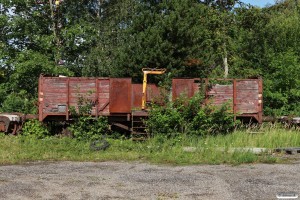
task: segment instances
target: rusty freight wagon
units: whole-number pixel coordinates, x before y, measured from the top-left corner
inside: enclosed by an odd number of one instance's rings
[[[71,121],[74,117],[70,111],[74,110],[78,111],[82,105],[81,103],[90,105],[89,115],[95,117],[102,116],[106,116],[111,126],[123,129],[137,135],[147,135],[144,130],[145,128],[142,123],[143,119],[147,117],[147,112],[141,108],[143,96],[143,84],[132,84],[131,78],[101,78],[79,77],[54,77],[40,76],[39,83],[38,97],[39,101],[39,121],[43,122],[56,121]],[[156,85],[150,84],[146,88],[146,102],[154,101],[157,100],[160,95],[159,89]]]
[[[102,116],[106,116],[112,128],[117,128],[122,129],[131,133],[133,137],[138,136],[147,136],[142,121],[148,116],[147,109],[147,102],[151,102],[155,101],[161,104],[161,95],[160,88],[153,84],[147,84],[147,78],[144,71],[144,79],[143,84],[134,84],[130,78],[61,77],[40,76],[38,90],[38,114],[36,117],[32,115],[15,114],[0,114],[0,131],[9,132],[19,130],[26,119],[38,118],[42,122],[47,122],[56,121],[70,123],[75,116],[72,115],[72,110],[79,110],[82,104],[90,104],[90,109],[88,114],[94,117]],[[262,79],[193,79],[179,78],[172,80],[172,92],[169,93],[173,100],[182,95],[186,95],[190,98],[200,90],[205,93],[205,103],[209,102],[215,105],[219,105],[225,103],[229,103],[236,118],[242,119],[246,121],[262,122]],[[155,74],[161,73],[155,70]]]

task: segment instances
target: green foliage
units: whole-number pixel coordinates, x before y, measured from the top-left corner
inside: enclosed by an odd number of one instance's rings
[[[90,116],[80,116],[77,121],[70,125],[69,129],[77,140],[89,141],[101,139],[104,135],[108,134],[109,130],[107,118],[106,117],[102,117],[94,118]]]
[[[184,120],[182,116],[179,111],[175,108],[174,108],[172,104],[169,104],[164,107],[153,105],[149,113],[149,118],[146,122],[147,130],[148,131],[155,135],[163,133],[167,135],[177,135],[182,129],[183,124]]]
[[[152,67],[164,67],[175,76],[203,76],[211,69],[206,67],[212,63],[210,59],[213,56],[204,56],[211,53],[211,36],[208,30],[210,14],[210,9],[202,4],[191,0],[187,1],[164,1],[155,3],[153,2],[142,2],[137,9],[139,13],[128,29],[129,38],[129,42],[125,44],[122,49],[124,56],[121,57],[120,64],[127,66],[135,66],[130,68],[129,74],[135,78],[136,72],[145,66]]]
[[[192,121],[192,129],[196,134],[201,135],[210,135],[225,134],[230,132],[233,131],[235,125],[234,120],[233,114],[229,112],[229,108],[226,104],[218,108],[214,106],[208,105],[205,107],[200,109],[197,114]]]
[[[70,107],[70,111],[72,116],[77,117],[78,117],[91,114],[92,108],[94,103],[88,98],[86,96],[90,95],[90,93],[87,93],[85,96],[81,95],[77,95],[77,110],[74,106]]]
[[[71,114],[74,119],[74,122],[70,125],[69,129],[74,137],[79,140],[88,141],[93,141],[101,139],[103,139],[104,136],[108,134],[109,130],[109,126],[107,117],[101,116],[100,116],[96,118],[92,116],[91,115],[92,106],[93,102],[92,103],[89,97],[92,93],[92,92],[93,91],[89,92],[84,96],[80,95],[77,96],[77,102],[78,108],[72,107],[70,109]]]
[[[19,112],[27,114],[31,113],[37,113],[37,108],[36,101],[35,99],[31,99],[29,94],[24,90],[22,90],[18,93],[11,93],[6,96],[1,105],[0,111],[3,112]]]
[[[67,69],[60,67],[53,67],[54,63],[48,59],[48,57],[40,53],[28,50],[18,54],[16,59],[13,64],[14,66],[14,70],[9,77],[8,82],[1,84],[1,92],[6,92],[6,97],[1,103],[1,110],[4,112],[15,112],[32,113],[36,113],[37,106],[34,105],[37,100],[38,81],[40,74],[61,75],[70,75],[74,74]]]
[[[146,122],[147,127],[148,131],[155,135],[161,134],[168,136],[177,136],[181,133],[188,134],[204,136],[205,135],[211,135],[224,134],[228,133],[234,129],[234,119],[233,115],[226,104],[220,107],[215,107],[211,105],[203,106],[201,95],[197,95],[190,99],[184,98],[179,99],[173,103],[169,103],[164,107],[153,105],[149,113],[149,118]]]
[[[268,70],[273,73],[266,74],[266,78],[264,82],[264,95],[265,104],[267,108],[265,114],[280,116],[281,115],[295,114],[299,114],[300,110],[299,108],[300,90],[300,63],[298,57],[294,52],[289,51],[283,54],[279,54],[273,57]]]
[[[35,138],[40,139],[44,138],[50,135],[50,133],[46,126],[42,124],[42,123],[37,120],[30,120],[24,123],[22,130],[22,135],[25,136],[30,136]]]
[[[10,78],[10,86],[14,91],[18,91],[21,89],[25,90],[33,96],[37,94],[38,84],[38,79],[40,74],[57,75],[66,75],[71,76],[73,73],[66,69],[62,67],[54,67],[55,63],[47,58],[48,57],[38,52],[30,51],[24,51],[18,55],[16,61],[15,65],[15,69]]]

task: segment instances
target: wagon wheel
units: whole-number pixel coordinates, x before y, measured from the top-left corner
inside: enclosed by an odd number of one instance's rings
[[[0,132],[4,132],[7,133],[9,128],[10,123],[10,119],[8,117],[4,116],[0,116]]]
[[[13,135],[18,135],[20,132],[23,126],[23,123],[14,122],[13,125],[14,126],[10,129],[12,130],[11,133]]]
[[[17,130],[17,126],[18,126],[15,122],[13,125],[12,135],[16,135]]]

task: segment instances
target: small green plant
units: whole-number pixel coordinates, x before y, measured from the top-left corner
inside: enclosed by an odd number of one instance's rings
[[[31,136],[41,139],[39,138],[44,138],[50,135],[49,131],[46,126],[45,126],[40,122],[37,120],[33,119],[33,120],[26,121],[22,129],[22,135],[27,136]]]
[[[85,115],[87,115],[91,114],[92,109],[93,105],[94,107],[96,102],[94,102],[89,98],[87,98],[82,95],[78,94],[77,97],[77,110],[75,106],[70,107],[70,111],[73,116],[77,117]],[[84,96],[90,96],[92,93],[92,91],[90,91]]]
[[[80,116],[74,123],[70,125],[69,130],[73,133],[74,137],[80,140],[88,141],[101,139],[103,135],[106,135],[109,131],[108,122],[106,117],[102,117],[94,118],[90,116]]]

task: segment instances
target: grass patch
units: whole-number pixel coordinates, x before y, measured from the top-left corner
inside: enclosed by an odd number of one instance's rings
[[[31,161],[43,160],[44,161],[62,161],[66,160],[75,161],[105,161],[114,160],[118,161],[122,160],[127,161],[141,161],[164,164],[184,165],[199,164],[231,164],[235,165],[245,163],[275,163],[280,161],[277,157],[267,154],[256,155],[250,152],[244,151],[245,152],[232,151],[233,148],[242,148],[257,147],[274,149],[280,147],[300,147],[300,132],[295,130],[275,129],[264,129],[262,133],[249,133],[246,131],[236,131],[232,134],[201,137],[182,136],[171,139],[161,136],[154,137],[145,142],[135,142],[130,140],[114,139],[108,139],[110,146],[106,151],[91,151],[89,142],[80,141],[69,138],[64,138],[50,137],[43,139],[38,139],[28,136],[14,136],[0,135],[0,164],[13,164]],[[190,152],[184,151],[184,147],[192,147],[193,151]]]

